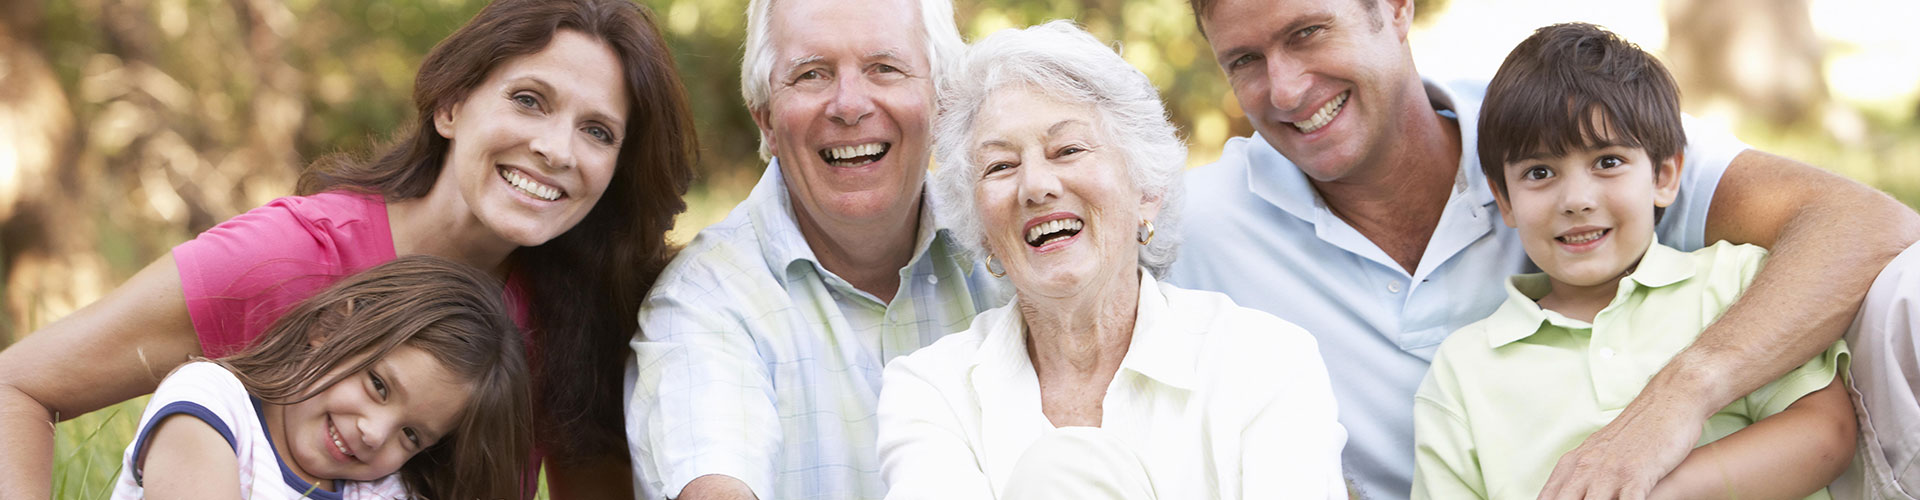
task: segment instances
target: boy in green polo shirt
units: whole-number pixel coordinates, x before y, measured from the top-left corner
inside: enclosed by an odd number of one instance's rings
[[[1633,45],[1591,24],[1545,26],[1514,49],[1491,82],[1481,110],[1478,153],[1506,224],[1515,228],[1530,259],[1545,273],[1514,276],[1507,282],[1508,298],[1492,316],[1457,331],[1442,344],[1415,399],[1416,467],[1412,498],[1537,498],[1559,458],[1614,418],[1674,355],[1686,347],[1740,295],[1765,260],[1765,249],[1723,242],[1686,254],[1654,240],[1655,219],[1676,197],[1684,138],[1674,81],[1657,60]],[[1652,498],[1829,498],[1823,487],[1845,469],[1853,453],[1855,426],[1851,404],[1835,375],[1845,369],[1845,343],[1837,343],[1820,356],[1711,416],[1698,445],[1674,471],[1653,487]]]

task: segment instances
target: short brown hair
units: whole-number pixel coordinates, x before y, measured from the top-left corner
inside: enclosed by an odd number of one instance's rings
[[[270,404],[285,405],[309,400],[346,377],[362,372],[401,344],[418,348],[442,364],[446,372],[467,384],[471,391],[452,431],[439,442],[412,457],[398,473],[415,495],[424,498],[519,498],[524,485],[520,482],[532,447],[530,374],[521,335],[507,314],[501,283],[478,270],[438,257],[417,254],[402,257],[348,277],[296,305],[244,351],[215,361],[233,373],[252,395]]]
[[[1615,134],[1613,142],[1644,150],[1652,161],[1668,160],[1683,150],[1686,140],[1681,123],[1678,90],[1673,78],[1658,60],[1635,45],[1593,24],[1568,23],[1545,26],[1515,47],[1489,83],[1480,114],[1477,147],[1481,168],[1500,196],[1507,196],[1504,164],[1543,152],[1558,157],[1575,148],[1593,148],[1603,143],[1609,126]]]

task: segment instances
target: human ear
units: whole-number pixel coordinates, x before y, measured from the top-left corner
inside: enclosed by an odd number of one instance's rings
[[[771,102],[757,109],[751,110],[751,114],[759,130],[763,142],[770,153],[776,150],[777,144],[775,137],[772,131],[770,115],[770,110]]]
[[[454,109],[459,105],[457,104],[447,106],[443,106],[434,112],[433,119],[433,124],[437,133],[444,138],[450,140],[454,138]]]
[[[1415,2],[1411,0],[1385,0],[1385,7],[1389,8],[1391,25],[1396,29],[1398,37],[1403,43],[1407,41],[1415,14]]]
[[[1655,166],[1654,173],[1654,200],[1657,207],[1668,207],[1676,200],[1679,186],[1680,173],[1684,163],[1684,152],[1680,152],[1669,158],[1662,160]]]

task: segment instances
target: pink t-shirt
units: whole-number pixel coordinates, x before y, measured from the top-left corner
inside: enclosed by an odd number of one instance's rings
[[[296,304],[346,276],[394,259],[396,255],[385,203],[380,195],[335,191],[306,196],[284,197],[232,218],[172,249],[190,316],[204,352],[209,357],[221,357],[242,349]],[[506,302],[515,323],[527,331],[530,315],[520,285],[514,282],[506,291]]]
[[[175,247],[173,252],[189,314],[206,357],[223,357],[243,349],[295,305],[346,276],[394,259],[396,253],[383,196],[332,190],[308,196],[283,197],[232,218]],[[504,297],[509,313],[522,332],[531,331],[531,317],[522,282],[510,276]],[[529,465],[527,498],[532,498],[533,479],[544,453],[537,445]],[[535,346],[528,342],[529,355]]]

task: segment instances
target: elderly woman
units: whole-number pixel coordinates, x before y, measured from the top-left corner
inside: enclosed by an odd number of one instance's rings
[[[1265,313],[1237,306],[1223,295],[1179,289],[1159,282],[1177,252],[1175,237],[1185,151],[1147,78],[1086,32],[1063,20],[1022,30],[1005,30],[979,42],[944,87],[935,143],[941,167],[934,175],[939,218],[953,225],[954,236],[1018,291],[1012,304],[978,314],[971,327],[888,365],[878,406],[879,452],[890,498],[1345,498],[1339,456],[1345,438],[1317,346],[1305,331]]]

